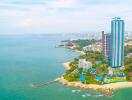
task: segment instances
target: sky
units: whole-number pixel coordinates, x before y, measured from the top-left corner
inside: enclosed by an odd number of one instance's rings
[[[131,26],[132,28],[132,0],[0,0],[0,34],[27,34],[36,33],[34,34],[43,33],[61,33],[82,32],[101,32],[102,30],[110,32],[110,23],[112,18],[118,16],[116,17],[120,17],[125,20],[125,30],[128,31],[132,31]]]

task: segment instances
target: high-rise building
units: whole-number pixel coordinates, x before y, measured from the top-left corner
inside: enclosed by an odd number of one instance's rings
[[[118,68],[124,66],[124,20],[120,19],[122,18],[116,17],[112,19],[111,24],[111,29],[110,44],[110,54],[109,59],[110,67],[114,68]]]
[[[102,32],[102,52],[104,55],[108,57],[110,53],[109,43],[110,41],[110,34],[108,34],[103,31]]]

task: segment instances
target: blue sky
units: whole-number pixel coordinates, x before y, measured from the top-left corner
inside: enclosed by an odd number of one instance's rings
[[[118,16],[123,17],[121,18],[125,20],[126,31],[132,31],[131,27],[132,25],[132,1],[130,0],[0,0],[0,34],[21,34],[26,33],[24,34],[37,33],[57,33],[78,32],[99,32],[103,30],[108,31],[110,31],[110,22],[112,17]]]

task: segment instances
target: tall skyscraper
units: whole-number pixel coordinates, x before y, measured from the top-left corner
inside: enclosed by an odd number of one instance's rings
[[[120,19],[122,18],[116,17],[112,19],[111,24],[111,29],[110,44],[110,54],[109,59],[110,67],[114,68],[118,68],[124,66],[124,20]]]
[[[102,32],[102,53],[106,56],[108,57],[110,53],[109,45],[110,39],[110,34],[108,34],[103,31]]]

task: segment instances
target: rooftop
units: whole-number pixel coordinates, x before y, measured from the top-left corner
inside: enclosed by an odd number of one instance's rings
[[[112,21],[118,20],[122,21],[124,21],[120,19],[122,18],[118,17],[114,17],[113,19],[112,17]]]

